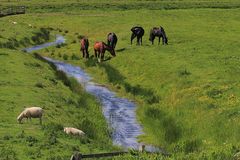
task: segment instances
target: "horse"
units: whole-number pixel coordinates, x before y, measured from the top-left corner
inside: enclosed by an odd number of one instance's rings
[[[88,53],[89,42],[87,38],[83,38],[82,40],[81,38],[80,44],[81,46],[80,51],[82,51],[83,57],[84,58],[86,54],[86,58],[89,58],[89,51]]]
[[[115,57],[116,56],[114,48],[113,48],[105,43],[103,42],[96,42],[94,45],[94,49],[95,57],[98,58],[99,62],[104,59],[104,54],[106,50],[110,52],[111,55]],[[102,59],[99,59],[100,58]]]
[[[168,42],[168,39],[164,30],[163,27],[160,26],[159,28],[157,27],[152,28],[150,31],[150,35],[149,39],[152,43],[152,45],[153,45],[155,37],[159,37],[159,39],[158,46],[160,43],[160,38],[162,38],[162,42],[163,46],[165,43],[167,46]]]
[[[115,33],[109,33],[107,36],[107,44],[113,48],[115,49],[118,39]]]
[[[137,26],[132,28],[131,29],[132,33],[131,38],[131,43],[132,45],[132,41],[136,36],[137,38],[137,45],[142,45],[142,38],[144,34],[144,29],[141,27]]]

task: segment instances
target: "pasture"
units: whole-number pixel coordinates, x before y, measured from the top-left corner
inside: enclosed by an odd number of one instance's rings
[[[106,85],[120,95],[135,101],[138,105],[137,114],[139,122],[143,125],[145,135],[139,136],[140,141],[162,147],[173,154],[167,159],[231,159],[239,150],[239,141],[240,119],[239,115],[240,95],[240,76],[239,72],[240,58],[240,47],[239,43],[240,33],[240,3],[234,0],[210,1],[122,1],[98,2],[94,0],[90,1],[65,1],[50,1],[47,7],[42,1],[22,1],[21,4],[28,5],[28,14],[1,18],[0,23],[0,42],[6,42],[15,37],[18,42],[25,37],[33,36],[38,28],[51,28],[49,37],[47,41],[53,39],[55,34],[60,34],[66,37],[66,45],[53,47],[39,51],[40,54],[65,61],[80,66],[93,77],[95,82]],[[1,104],[3,109],[0,136],[0,145],[14,146],[14,150],[20,158],[30,159],[27,154],[17,148],[24,147],[27,140],[15,138],[22,130],[26,130],[23,134],[39,137],[31,152],[35,154],[42,145],[41,140],[44,140],[45,129],[36,124],[32,125],[25,123],[19,126],[16,122],[16,115],[21,111],[23,104],[32,104],[46,107],[51,112],[62,116],[57,119],[48,113],[46,119],[56,125],[75,123],[81,113],[96,126],[96,138],[90,138],[86,140],[78,141],[63,135],[60,131],[56,132],[59,137],[58,144],[53,146],[48,150],[40,149],[42,157],[36,159],[47,158],[52,149],[58,155],[63,157],[70,153],[72,148],[81,146],[80,150],[85,152],[102,151],[109,151],[113,150],[108,133],[105,133],[107,126],[102,115],[100,106],[96,100],[82,91],[78,94],[74,93],[59,80],[55,83],[56,77],[48,65],[18,51],[5,48],[1,50],[0,61],[2,65],[1,72]],[[108,32],[115,32],[118,37],[118,43],[116,47],[116,57],[112,58],[108,52],[105,57],[111,59],[98,64],[94,58],[83,59],[80,50],[79,39],[84,35],[88,37],[90,45],[89,52],[93,56],[93,45],[95,41],[106,41]],[[156,40],[153,46],[148,39],[150,28],[160,25],[164,27],[169,41],[167,46],[158,45]],[[130,46],[131,26],[140,25],[145,29],[142,46],[136,46],[136,40]],[[87,97],[84,107],[78,108],[76,104],[81,97]],[[4,129],[11,127],[11,132],[9,140],[3,140],[9,131]],[[18,4],[14,2],[4,2],[0,5]],[[13,25],[9,21],[17,21],[18,25]],[[19,44],[16,48],[21,49],[25,45]],[[64,115],[64,114],[75,113],[73,117]],[[28,23],[35,27],[29,28]],[[154,155],[151,159],[158,159]],[[43,85],[35,85],[39,82]],[[9,116],[7,111],[12,112]]]

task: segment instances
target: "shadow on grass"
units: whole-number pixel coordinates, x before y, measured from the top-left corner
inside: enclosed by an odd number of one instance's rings
[[[115,85],[122,85],[124,87],[125,91],[134,95],[135,96],[139,96],[144,97],[144,100],[149,104],[158,103],[160,101],[160,97],[154,94],[154,93],[151,89],[147,89],[143,88],[139,85],[136,85],[134,86],[126,82],[125,81],[125,77],[120,74],[120,72],[108,64],[104,64],[106,63],[102,64],[101,63],[100,67],[104,68],[107,74],[108,80],[109,82],[114,84]]]
[[[145,115],[151,124],[150,124],[153,128],[156,127],[161,128],[162,133],[161,135],[164,140],[168,143],[174,143],[178,141],[181,138],[182,134],[182,130],[179,124],[178,125],[174,118],[170,116],[166,113],[158,108],[152,107],[150,107],[145,110]]]
[[[123,48],[116,50],[116,52],[122,52],[126,50],[126,48]]]

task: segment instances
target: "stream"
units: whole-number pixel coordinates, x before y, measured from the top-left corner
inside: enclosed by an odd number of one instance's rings
[[[112,135],[112,139],[114,144],[120,146],[125,149],[137,149],[142,144],[138,142],[137,137],[143,134],[142,128],[136,119],[136,104],[128,99],[119,97],[115,93],[111,91],[107,88],[102,85],[92,82],[92,78],[84,71],[79,67],[46,57],[42,57],[52,63],[57,67],[57,70],[61,70],[69,76],[76,78],[79,83],[84,87],[87,92],[93,95],[101,102],[102,106],[103,113],[109,125],[113,129]],[[30,52],[52,46],[61,44],[65,42],[65,37],[57,35],[55,42],[47,43],[29,48],[23,49],[27,52]],[[153,146],[146,145],[144,150],[151,152],[162,152],[162,150]]]

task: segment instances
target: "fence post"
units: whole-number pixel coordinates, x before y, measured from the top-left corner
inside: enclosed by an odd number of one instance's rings
[[[139,146],[139,152],[144,152],[145,150],[145,145],[143,144]]]
[[[82,154],[78,152],[76,152],[71,156],[70,160],[82,160]]]

